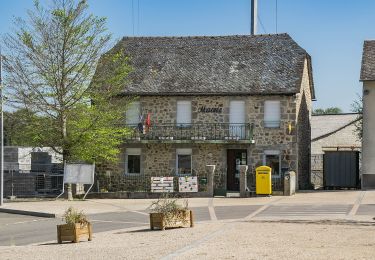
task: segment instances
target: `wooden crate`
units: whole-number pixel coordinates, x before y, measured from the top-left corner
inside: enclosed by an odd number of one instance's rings
[[[166,228],[185,227],[189,226],[192,227],[194,226],[193,214],[191,210],[181,210],[179,215],[183,215],[185,219],[180,219],[177,217],[168,223],[165,219],[165,215],[162,213],[150,213],[150,226],[151,230],[154,230],[154,228],[158,228],[162,230],[165,230]]]
[[[69,224],[57,225],[57,239],[59,244],[60,244],[64,241],[70,241],[76,243],[78,243],[82,235],[83,236],[88,236],[88,241],[92,241],[92,227],[91,223],[82,226],[82,225],[78,223],[76,224]]]

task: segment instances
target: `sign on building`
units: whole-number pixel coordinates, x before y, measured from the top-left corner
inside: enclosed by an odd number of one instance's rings
[[[192,176],[194,177],[179,177],[179,192],[198,192],[198,181],[197,176]]]
[[[172,192],[174,191],[173,186],[173,177],[151,177],[151,192]]]

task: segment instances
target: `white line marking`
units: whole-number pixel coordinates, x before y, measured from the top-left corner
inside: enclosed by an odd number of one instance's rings
[[[143,222],[131,222],[121,221],[117,221],[101,220],[89,220],[92,222],[107,223],[112,223],[127,224],[140,224],[144,225],[149,223]]]
[[[229,230],[229,229],[233,228],[233,223],[231,223],[221,228],[206,235],[202,238],[193,242],[193,243],[188,245],[173,252],[161,258],[162,260],[166,260],[173,259],[179,255],[180,255],[194,248],[201,246],[203,243],[208,241],[216,237],[221,234],[225,231]]]
[[[209,201],[208,205],[208,209],[210,217],[211,220],[213,221],[217,221],[217,217],[215,211],[213,203],[213,198],[210,198]]]
[[[356,214],[363,199],[365,195],[366,191],[361,191],[351,210],[348,214],[349,216],[353,216],[356,215]]]

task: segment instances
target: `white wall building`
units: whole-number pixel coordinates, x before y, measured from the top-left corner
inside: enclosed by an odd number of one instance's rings
[[[371,189],[375,188],[375,40],[370,41],[365,41],[363,51],[361,71],[360,81],[363,81],[363,129],[362,152],[362,189]]]

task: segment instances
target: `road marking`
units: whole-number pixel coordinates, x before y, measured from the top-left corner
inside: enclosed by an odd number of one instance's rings
[[[162,260],[166,260],[173,259],[178,256],[190,250],[200,246],[204,243],[216,237],[221,234],[225,231],[227,231],[233,228],[234,223],[229,223],[221,228],[206,235],[200,239],[195,241],[192,243],[169,254],[161,258]]]
[[[0,227],[3,226],[17,225],[20,224],[26,224],[34,222],[45,221],[49,221],[54,219],[34,219],[32,220],[22,221],[10,223],[5,223],[7,224],[0,225]]]
[[[209,201],[208,205],[208,209],[210,217],[211,220],[213,221],[217,221],[217,217],[215,211],[213,203],[213,198],[210,198]]]
[[[127,212],[131,212],[143,215],[147,215],[148,217],[149,213],[148,213],[137,211],[129,211]]]
[[[348,214],[349,216],[353,216],[356,215],[357,212],[365,195],[366,191],[361,191],[351,210]]]
[[[266,205],[268,204],[264,205],[257,210],[245,217],[244,220],[249,220],[251,219],[260,213],[267,209],[270,205]]]
[[[131,222],[121,221],[117,221],[101,220],[89,220],[92,222],[107,223],[111,223],[126,224],[140,224],[144,225],[145,224],[149,224],[145,222]]]
[[[244,218],[242,219],[246,220],[250,220],[251,219],[265,210],[272,205],[272,204],[281,200],[285,198],[280,198],[278,199],[277,199],[273,201],[269,202],[261,207],[257,210],[250,214]]]
[[[341,216],[345,216],[349,211],[352,205],[310,205],[307,204],[303,205],[290,205],[286,206],[282,205],[271,205],[258,214],[259,217],[284,217],[313,216],[322,216],[326,215],[330,216],[334,215]]]

